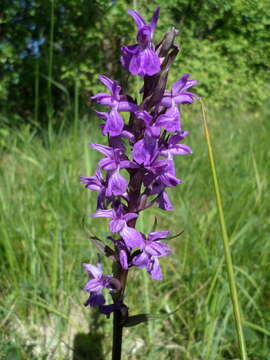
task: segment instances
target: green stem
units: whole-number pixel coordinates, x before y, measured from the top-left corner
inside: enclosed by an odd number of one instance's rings
[[[122,345],[123,323],[123,319],[121,311],[114,311],[113,316],[113,334],[112,355],[112,360],[121,360]],[[124,296],[128,273],[128,270],[126,270],[122,269],[120,265],[116,263],[116,269],[114,273],[114,276],[120,281],[121,285],[121,291],[120,293],[115,295],[114,299],[115,303],[119,298]]]
[[[242,324],[241,314],[237,291],[232,259],[231,254],[228,235],[226,225],[224,214],[223,210],[222,201],[218,179],[215,164],[213,152],[208,128],[205,110],[202,100],[201,102],[203,117],[203,125],[208,148],[208,153],[212,174],[215,192],[217,206],[219,215],[219,219],[222,235],[223,240],[224,252],[226,262],[226,266],[230,290],[231,301],[233,306],[234,317],[240,351],[241,357],[242,360],[247,360],[246,346],[245,341]]]

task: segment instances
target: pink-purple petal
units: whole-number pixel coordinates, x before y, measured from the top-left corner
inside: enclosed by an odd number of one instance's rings
[[[100,267],[92,265],[93,264],[84,263],[83,265],[84,269],[88,274],[94,278],[99,278],[97,279],[101,278],[102,274],[102,269]]]
[[[171,148],[170,153],[173,155],[184,155],[191,154],[192,152],[192,151],[189,146],[182,144],[178,144]]]
[[[160,7],[157,7],[155,10],[151,20],[151,25],[150,23],[153,33],[154,31],[155,30],[159,15]]]
[[[138,214],[134,213],[128,213],[124,215],[123,218],[126,222],[127,222],[138,217]]]
[[[108,186],[106,191],[106,195],[108,196],[115,195],[115,196],[122,195],[126,192],[128,184],[127,180],[122,176],[120,175],[118,171],[115,171],[110,177],[108,181]]]
[[[117,169],[117,165],[114,160],[113,160],[110,158],[105,158],[101,159],[98,163],[98,166],[102,168],[103,170],[108,171],[112,171]]]
[[[142,253],[138,255],[133,258],[132,263],[133,265],[138,267],[141,268],[146,268],[150,260],[149,261],[149,256],[144,252],[142,252]]]
[[[114,219],[116,220],[111,220],[109,226],[110,226],[110,230],[112,233],[116,233],[121,231],[125,225],[125,221],[124,220]]]
[[[141,234],[135,229],[127,226],[124,226],[120,233],[128,248],[132,248],[131,249],[135,248],[139,248],[142,246],[143,246],[144,241]]]
[[[125,250],[121,249],[119,252],[119,260],[121,265],[124,270],[128,270],[128,261],[127,254]]]
[[[102,133],[107,134],[107,133],[111,136],[116,136],[120,135],[124,127],[124,122],[121,116],[116,109],[112,109],[108,115],[107,120],[105,126]]]
[[[138,28],[139,29],[147,24],[146,23],[145,21],[139,13],[133,10],[128,10],[128,14],[131,15],[135,22]]]
[[[154,280],[162,280],[163,276],[162,278],[162,273],[159,262],[157,258],[154,258],[152,263],[151,265],[151,269],[149,269],[149,272],[151,276]]]
[[[92,148],[102,153],[107,156],[111,156],[113,152],[111,148],[111,147],[104,145],[94,143],[90,143],[92,144],[89,144]]]
[[[109,89],[112,94],[113,90],[113,87],[114,81],[113,81],[104,75],[99,75],[99,77],[98,75],[99,79],[103,84],[104,85]]]
[[[159,239],[166,238],[170,233],[171,235],[171,231],[160,231],[158,232],[150,232],[148,236],[148,238],[150,241],[154,241]]]
[[[109,209],[110,210],[104,210],[100,209],[96,211],[96,213],[91,215],[91,217],[95,217],[96,218],[100,217],[109,218],[113,218],[113,210]]]
[[[94,278],[94,279],[89,280],[86,285],[85,285],[83,289],[88,292],[98,292],[102,291],[103,287],[102,281],[99,279]]]

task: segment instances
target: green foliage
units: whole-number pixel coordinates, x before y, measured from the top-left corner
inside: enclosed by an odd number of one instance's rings
[[[16,0],[12,1],[4,0],[4,11],[1,23],[3,37],[0,49],[0,71],[2,75],[0,90],[0,103],[7,114],[16,112],[25,119],[31,119],[35,109],[34,98],[39,97],[39,116],[46,120],[46,108],[48,101],[48,81],[50,25],[54,20],[54,31],[52,80],[66,89],[72,100],[75,80],[80,82],[80,102],[84,105],[88,96],[99,88],[96,74],[103,73],[123,81],[126,77],[119,64],[120,46],[135,43],[135,26],[133,20],[126,13],[128,8],[132,8],[133,2],[126,0],[75,0],[54,1],[54,19],[51,18],[51,0]],[[238,107],[243,103],[243,108],[247,105],[252,109],[263,104],[267,98],[270,79],[269,71],[270,61],[270,19],[268,15],[270,11],[270,2],[266,0],[251,1],[233,0],[216,0],[206,1],[186,0],[168,0],[161,4],[161,13],[155,40],[158,41],[162,35],[169,27],[174,26],[180,31],[178,41],[181,46],[181,51],[171,74],[171,81],[187,71],[200,81],[199,94],[210,99],[212,103],[222,107]],[[61,113],[67,105],[67,97],[58,86],[52,85],[54,110]],[[146,19],[150,19],[153,9],[161,2],[157,0],[150,1],[141,0],[136,1],[138,8]],[[40,46],[40,56],[36,56],[31,49],[31,40],[45,40]],[[35,78],[39,77],[39,94],[35,89]],[[35,72],[37,57],[39,62],[39,72]]]
[[[218,0],[205,1],[187,0],[167,0],[166,5],[162,6],[161,27],[164,32],[168,26],[174,26],[180,31],[179,40],[182,50],[176,61],[174,74],[176,77],[185,72],[191,73],[194,78],[199,80],[200,84],[198,92],[219,106],[232,107],[242,105],[242,110],[248,105],[253,108],[264,103],[268,98],[268,92],[270,88],[270,38],[269,34],[270,26],[270,19],[268,15],[270,11],[270,2],[266,0],[253,1],[231,0],[222,1]],[[159,1],[153,1],[150,6],[158,5]],[[143,1],[140,1],[141,6],[143,10]]]
[[[88,357],[92,359],[108,359],[111,346],[111,320],[97,315],[94,309],[85,309],[83,303],[88,295],[81,290],[87,278],[81,266],[83,262],[96,262],[97,251],[87,238],[91,232],[102,238],[107,229],[107,220],[95,221],[87,216],[95,211],[96,195],[79,185],[79,175],[94,175],[93,166],[101,156],[89,149],[88,142],[100,142],[96,119],[86,118],[80,121],[77,134],[71,129],[50,134],[33,132],[29,126],[23,126],[20,130],[12,129],[5,138],[5,147],[0,150],[0,262],[1,279],[0,316],[1,320],[0,339],[0,358],[41,359],[76,359],[83,351],[82,344],[75,346],[80,339],[85,339]],[[237,348],[224,259],[205,140],[201,126],[201,115],[190,114],[184,109],[182,116],[184,128],[191,132],[186,140],[194,152],[192,156],[177,159],[177,175],[184,180],[178,190],[173,189],[169,192],[175,208],[171,216],[154,207],[147,210],[138,224],[141,231],[151,231],[157,217],[156,230],[171,229],[174,234],[184,231],[180,237],[168,240],[175,253],[168,259],[160,260],[165,279],[161,282],[151,280],[147,274],[135,269],[130,270],[126,298],[131,316],[144,313],[153,315],[147,324],[125,329],[124,352],[131,359],[183,359],[223,360],[239,358]],[[270,341],[268,325],[270,320],[269,311],[270,280],[269,275],[269,178],[269,151],[267,152],[269,128],[269,114],[249,115],[227,113],[209,113],[209,121],[218,172],[220,176],[225,215],[232,249],[240,301],[243,312],[249,359],[265,360],[269,354]],[[109,262],[104,262],[105,272],[111,271]],[[227,131],[224,137],[224,123]]]

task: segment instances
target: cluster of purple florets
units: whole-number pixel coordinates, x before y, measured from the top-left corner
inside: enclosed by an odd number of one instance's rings
[[[171,250],[162,240],[169,235],[171,231],[159,231],[143,234],[135,228],[136,221],[141,211],[154,205],[163,210],[171,211],[173,207],[166,191],[168,187],[174,187],[182,181],[175,175],[174,156],[190,154],[192,149],[181,143],[187,134],[181,127],[179,104],[193,103],[196,95],[187,90],[198,82],[189,79],[189,74],[184,75],[172,85],[172,89],[166,90],[168,70],[178,51],[178,47],[173,42],[176,33],[175,28],[168,32],[160,43],[155,46],[152,41],[160,9],[156,8],[149,26],[138,13],[132,10],[127,11],[135,21],[138,28],[136,45],[122,47],[121,65],[131,74],[138,75],[144,79],[144,85],[141,91],[143,100],[140,105],[130,96],[122,93],[122,88],[118,83],[103,75],[99,75],[99,79],[109,92],[99,93],[92,97],[94,101],[109,108],[105,113],[96,111],[96,115],[104,121],[100,126],[103,135],[107,135],[109,145],[89,144],[104,156],[98,163],[95,176],[80,178],[85,187],[98,192],[97,211],[91,217],[101,217],[110,219],[109,224],[111,235],[107,239],[108,245],[103,247],[105,255],[111,257],[118,268],[113,276],[103,275],[100,258],[97,265],[83,264],[90,278],[84,288],[90,295],[85,305],[98,306],[101,312],[107,314],[119,308],[123,300],[123,285],[120,273],[134,267],[145,268],[153,279],[162,280],[162,274],[158,258],[171,254]],[[106,306],[103,291],[106,287],[113,296],[114,303]],[[128,124],[121,116],[122,111],[130,114]],[[122,175],[125,171],[130,180]]]

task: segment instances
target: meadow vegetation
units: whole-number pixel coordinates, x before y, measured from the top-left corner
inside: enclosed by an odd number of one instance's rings
[[[98,318],[94,311],[84,308],[85,293],[80,291],[85,281],[81,263],[91,261],[95,262],[97,252],[89,240],[90,234],[104,235],[105,223],[95,221],[87,216],[95,210],[95,195],[86,192],[79,184],[79,175],[93,174],[92,164],[96,163],[96,154],[88,147],[88,143],[99,139],[96,120],[90,116],[81,119],[77,133],[72,126],[53,132],[49,139],[47,131],[30,130],[28,125],[11,130],[1,151],[1,224],[0,228],[1,240],[1,353],[6,358],[31,359],[51,358],[62,359],[68,354],[79,360],[84,345],[88,348],[100,344],[100,348],[94,347],[97,359],[107,358],[110,347],[111,321]],[[220,232],[219,228],[206,146],[201,124],[201,115],[199,111],[194,113],[183,112],[185,128],[191,132],[187,140],[195,154],[177,161],[177,173],[185,179],[178,191],[171,193],[175,209],[171,216],[165,216],[162,210],[150,208],[139,225],[140,229],[150,231],[157,217],[159,229],[169,228],[175,233],[185,230],[180,237],[170,241],[175,254],[168,261],[162,262],[165,281],[149,281],[148,275],[135,270],[131,271],[127,294],[127,302],[133,312],[154,314],[148,325],[127,329],[123,347],[133,359],[159,357],[163,359],[237,359],[237,348]],[[267,181],[269,175],[269,152],[266,148],[269,123],[266,116],[222,113],[209,113],[218,172],[220,176],[224,205],[240,297],[244,317],[249,359],[264,360],[269,356],[270,335],[267,325],[269,321],[269,244],[268,240],[269,208]],[[74,342],[74,338],[83,341],[81,346]],[[88,325],[91,330],[88,338]]]
[[[130,1],[96,1],[89,2],[68,0],[61,2],[52,1],[6,2],[6,16],[2,24],[6,30],[0,58],[3,75],[0,90],[0,221],[1,290],[0,303],[0,359],[16,360],[65,359],[108,359],[111,349],[111,321],[83,305],[88,295],[81,290],[87,279],[81,268],[84,262],[96,263],[97,251],[89,240],[92,233],[105,238],[107,229],[105,218],[97,221],[88,216],[95,211],[96,195],[79,185],[79,175],[93,175],[99,155],[88,147],[88,142],[102,142],[97,120],[86,106],[88,95],[98,90],[96,74],[106,65],[107,76],[121,75],[117,61],[119,55],[115,49],[122,43],[130,43],[135,30],[129,27],[125,10],[133,6]],[[183,48],[179,61],[172,71],[173,81],[185,72],[190,72],[202,85],[198,92],[205,97],[209,122],[242,311],[249,360],[270,360],[270,288],[269,201],[270,153],[268,144],[270,131],[268,90],[270,53],[267,49],[269,22],[263,10],[269,1],[260,0],[255,7],[252,2],[212,0],[199,6],[197,1],[167,0],[164,10],[168,15],[160,25],[160,34],[177,20],[181,29]],[[185,181],[178,188],[169,191],[175,210],[169,215],[154,207],[147,210],[137,227],[145,232],[151,231],[156,218],[160,230],[169,229],[175,234],[183,231],[182,235],[169,241],[174,255],[160,261],[164,275],[163,282],[149,280],[147,272],[131,269],[125,300],[133,314],[147,313],[153,315],[147,324],[125,329],[123,349],[128,359],[223,360],[239,359],[239,354],[230,298],[221,237],[200,107],[198,103],[184,108],[182,114],[183,128],[190,132],[185,142],[194,150],[192,155],[177,159],[177,175]],[[31,53],[32,48],[25,45],[28,38],[37,39],[37,35],[46,40],[37,53]],[[151,13],[157,1],[149,6],[143,0],[136,2],[146,15]],[[101,54],[92,49],[102,49]],[[24,58],[21,51],[28,51]],[[76,41],[80,49],[73,46]],[[82,44],[85,40],[85,54]]]

